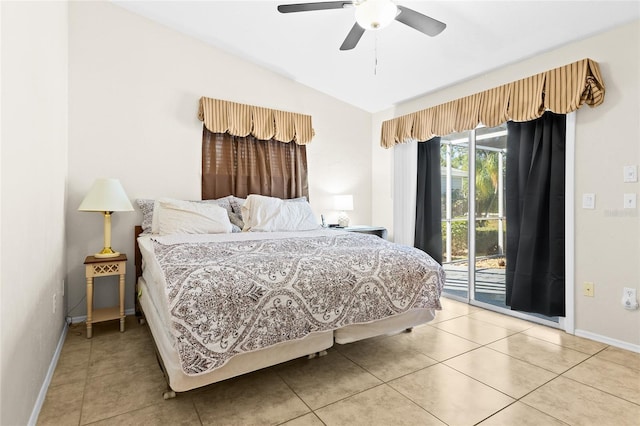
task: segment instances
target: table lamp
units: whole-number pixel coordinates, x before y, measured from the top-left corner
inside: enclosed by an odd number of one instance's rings
[[[128,198],[119,180],[111,178],[102,178],[96,180],[83,200],[78,209],[79,211],[100,212],[104,213],[104,248],[99,253],[93,254],[97,258],[108,258],[120,256],[119,252],[112,250],[111,245],[111,213],[118,211],[134,211],[133,207]]]
[[[334,198],[335,209],[340,211],[338,222],[339,226],[344,227],[348,227],[350,219],[346,213],[346,211],[350,211],[353,210],[353,195],[336,195]]]

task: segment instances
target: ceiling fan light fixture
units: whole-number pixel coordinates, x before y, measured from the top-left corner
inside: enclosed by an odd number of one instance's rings
[[[353,3],[355,7],[355,17],[358,24],[365,30],[379,30],[389,25],[395,18],[397,16],[398,10],[397,6],[390,0],[363,0],[359,1],[354,1]]]

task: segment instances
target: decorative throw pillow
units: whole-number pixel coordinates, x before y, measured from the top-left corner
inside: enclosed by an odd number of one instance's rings
[[[244,203],[246,200],[246,198],[243,198],[232,196],[230,202],[233,212],[239,215],[242,220],[242,210],[241,208]]]
[[[229,214],[229,218],[232,224],[242,229],[244,228],[244,222],[243,222],[241,214],[240,214],[233,212]]]
[[[143,233],[149,233],[152,231],[152,227],[153,211],[155,200],[145,199],[137,199],[136,201],[142,213],[143,217],[141,224]]]

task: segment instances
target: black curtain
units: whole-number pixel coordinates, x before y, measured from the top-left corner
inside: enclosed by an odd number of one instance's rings
[[[506,257],[506,304],[514,310],[536,313],[548,316],[564,316],[565,312],[565,149],[566,119],[565,115],[546,112],[541,118],[523,123],[508,122],[506,178],[506,208],[507,230]]]
[[[427,141],[418,143],[418,156],[415,233],[414,246],[424,251],[442,265],[442,242],[441,219],[441,178],[440,155],[440,137],[435,137]]]

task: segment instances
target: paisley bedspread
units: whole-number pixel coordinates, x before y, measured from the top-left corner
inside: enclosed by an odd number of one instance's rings
[[[189,375],[198,375],[222,366],[234,355],[267,347],[286,341],[300,339],[314,332],[333,330],[352,324],[369,322],[417,308],[440,309],[439,299],[445,279],[444,272],[440,265],[420,250],[395,244],[371,235],[330,231],[331,235],[297,236],[291,238],[167,244],[153,241],[155,257],[164,275],[166,285],[165,292],[177,349],[184,372]]]

